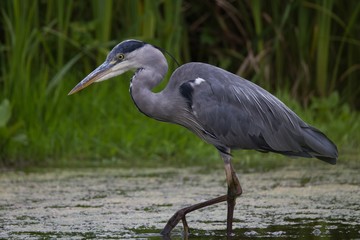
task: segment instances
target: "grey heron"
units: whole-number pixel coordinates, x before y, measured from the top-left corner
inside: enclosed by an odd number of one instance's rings
[[[129,70],[136,70],[130,82],[130,94],[138,110],[149,117],[162,121],[178,124],[190,130],[206,142],[217,148],[224,163],[228,189],[225,195],[181,209],[171,217],[162,231],[162,235],[167,235],[182,220],[185,233],[189,232],[185,216],[190,212],[210,205],[227,201],[227,234],[231,235],[232,229],[233,215],[236,198],[242,194],[242,189],[232,164],[230,150],[235,149],[251,149],[263,152],[273,152],[285,155],[310,158],[314,157],[331,164],[336,164],[338,154],[336,145],[320,131],[306,123],[276,97],[257,85],[225,70],[205,63],[193,62],[182,65],[173,72],[167,85],[162,91],[156,93],[152,91],[163,79],[168,70],[168,63],[161,49],[153,45],[137,40],[126,40],[115,46],[108,55],[104,63],[99,66],[72,89],[69,95],[77,92],[94,82],[100,82],[119,75]]]

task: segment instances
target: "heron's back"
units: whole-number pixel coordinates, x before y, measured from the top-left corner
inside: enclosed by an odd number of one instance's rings
[[[330,140],[320,131],[304,122],[292,111],[273,95],[255,84],[238,76],[219,68],[203,63],[190,63],[182,66],[175,71],[167,88],[180,92],[187,104],[189,115],[181,124],[193,131],[203,139],[219,148],[223,147],[237,149],[254,149],[260,151],[280,153],[286,155],[306,157],[315,157],[335,165],[338,156],[337,149],[334,143]]]

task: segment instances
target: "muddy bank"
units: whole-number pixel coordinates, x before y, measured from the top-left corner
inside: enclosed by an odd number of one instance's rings
[[[113,238],[161,239],[159,232],[175,211],[183,207],[224,194],[226,190],[224,171],[220,169],[216,171],[207,172],[199,168],[171,169],[142,169],[138,170],[110,169],[54,170],[29,173],[17,172],[2,173],[0,177],[0,238],[35,239],[45,237],[62,239],[75,238]],[[339,237],[360,238],[360,176],[358,170],[345,169],[338,166],[319,169],[297,169],[289,168],[262,173],[238,174],[245,193],[237,201],[234,226],[236,237],[249,239],[265,237],[276,238],[310,236],[314,239],[330,236]],[[192,232],[190,239],[218,239],[225,235],[226,219],[226,204],[224,203],[189,214],[187,219]],[[173,231],[172,239],[181,239],[181,223]]]

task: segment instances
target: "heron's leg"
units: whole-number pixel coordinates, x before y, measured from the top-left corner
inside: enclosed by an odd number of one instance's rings
[[[231,163],[231,156],[229,151],[227,154],[223,153],[221,153],[221,155],[224,161],[225,167],[226,178],[228,186],[227,202],[228,206],[227,217],[227,235],[230,235],[232,232],[232,226],[234,209],[236,202],[236,198],[242,194],[242,190],[241,186],[234,169]]]
[[[184,231],[187,231],[183,234],[188,234],[188,227],[185,216],[186,214],[199,209],[215,204],[226,201],[227,199],[227,195],[225,195],[206,201],[178,210],[168,221],[166,225],[162,231],[161,232],[162,235],[168,235],[174,227],[178,224],[180,220],[182,220],[184,227]]]
[[[232,230],[233,213],[234,211],[236,197],[240,196],[242,192],[241,186],[239,181],[233,168],[231,162],[231,158],[230,151],[227,153],[221,153],[221,156],[224,161],[225,165],[226,178],[228,186],[228,194],[206,201],[178,210],[168,221],[164,228],[161,232],[162,235],[168,235],[174,227],[178,224],[181,219],[184,227],[184,234],[188,234],[188,226],[186,220],[186,214],[199,209],[222,202],[227,201],[228,205],[227,224],[227,234],[230,235]]]

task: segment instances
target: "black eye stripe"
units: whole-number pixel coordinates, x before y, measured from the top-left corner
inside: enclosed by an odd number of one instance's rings
[[[122,52],[125,53],[131,52],[139,48],[143,47],[146,43],[138,41],[127,41],[125,42],[124,42],[120,45],[122,49]]]
[[[131,52],[144,46],[146,43],[139,41],[133,40],[129,40],[121,43],[114,47],[112,51],[120,52],[124,54]]]
[[[116,61],[123,60],[125,57],[125,55],[142,47],[146,45],[146,43],[144,42],[139,41],[135,40],[129,40],[122,42],[114,47],[110,52],[107,57],[107,61]],[[123,57],[121,58],[119,58],[119,57],[121,53]]]

